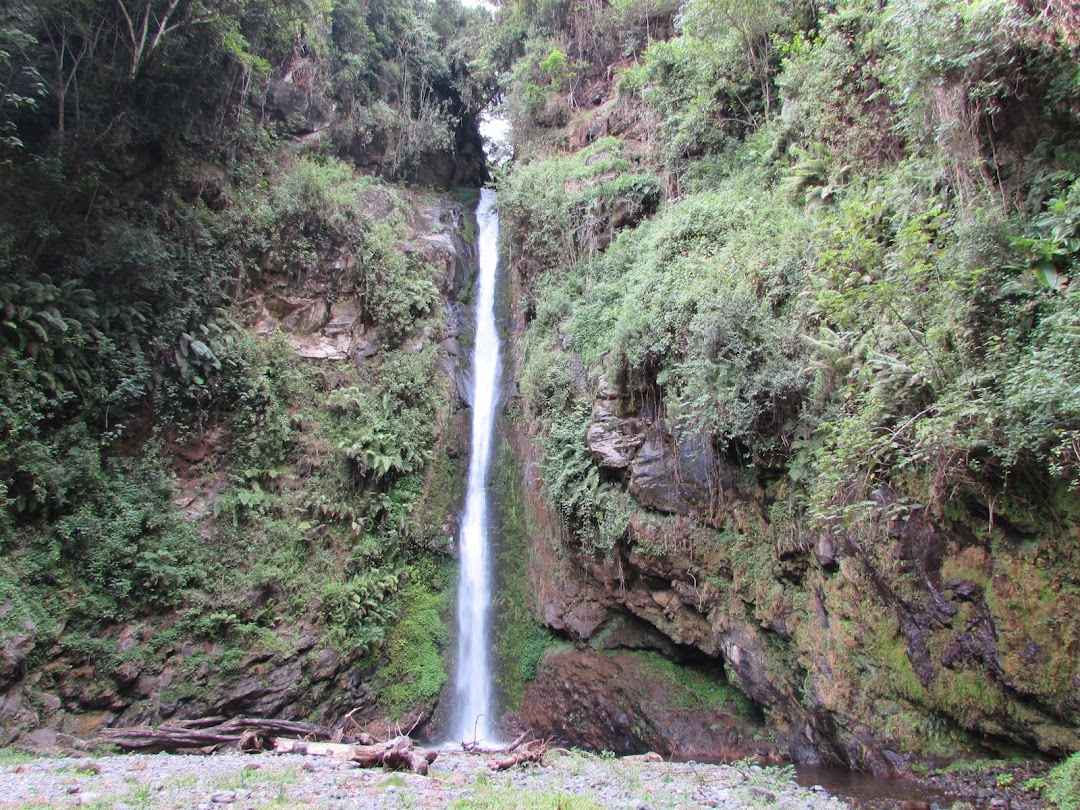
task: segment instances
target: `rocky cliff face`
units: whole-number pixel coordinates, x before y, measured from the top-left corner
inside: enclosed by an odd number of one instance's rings
[[[345,649],[327,639],[328,610],[320,583],[312,582],[301,615],[289,615],[288,597],[274,581],[233,597],[227,612],[204,613],[193,623],[189,605],[89,629],[76,635],[29,621],[16,631],[0,633],[0,743],[46,748],[93,736],[100,727],[162,722],[170,718],[243,715],[317,720],[331,724],[358,707],[355,718],[376,733],[386,730],[390,721],[371,675],[383,662],[368,644]],[[389,339],[379,324],[364,324],[356,298],[336,295],[339,277],[352,271],[357,261],[354,244],[333,240],[318,251],[317,266],[300,276],[267,260],[268,272],[237,306],[236,315],[255,334],[279,334],[300,361],[336,380],[342,368],[377,368],[384,360]],[[442,313],[433,327],[411,337],[406,352],[437,351],[439,374],[434,383],[452,404],[455,381],[464,375],[459,342],[467,322],[459,299],[469,286],[474,250],[464,237],[472,216],[454,196],[429,194],[392,198],[376,190],[368,194],[368,210],[378,217],[405,216],[406,228],[397,249],[435,269]],[[224,524],[233,519],[228,504],[236,452],[233,428],[226,414],[192,435],[173,437],[161,462],[173,465],[177,482],[175,505],[208,544],[218,542]],[[425,472],[427,490],[418,503],[416,519],[436,535],[451,536],[457,483],[441,479],[433,462]],[[434,426],[435,456],[444,459],[464,454],[467,426],[449,409]],[[417,702],[400,722],[407,726],[432,713],[432,700]],[[303,469],[285,468],[280,472],[302,491]],[[313,452],[299,461],[308,468],[328,463]],[[317,523],[308,524],[310,546],[318,548]],[[14,610],[10,599],[0,605],[0,620]],[[191,597],[197,604],[211,597],[196,592]],[[333,454],[334,447],[321,447],[320,454]]]
[[[625,752],[651,747],[692,757],[781,753],[799,762],[837,764],[880,772],[904,773],[913,760],[946,759],[989,750],[1061,755],[1080,747],[1079,601],[1067,570],[1076,563],[1075,531],[1042,543],[1000,522],[988,531],[974,531],[961,521],[896,510],[876,524],[874,533],[810,533],[787,506],[790,483],[780,474],[741,467],[700,435],[680,434],[667,425],[654,387],[612,384],[602,379],[578,386],[581,395],[594,397],[585,440],[600,475],[631,496],[632,510],[624,536],[607,555],[592,553],[575,540],[575,527],[549,508],[530,439],[520,436],[520,452],[540,533],[531,541],[537,612],[551,628],[574,642],[577,652],[551,654],[528,689],[522,717],[536,729],[579,744]],[[643,680],[627,673],[608,647],[653,649],[673,661],[708,665],[717,686],[732,685],[762,712],[760,730],[741,735],[755,720],[733,718],[722,709],[700,709],[711,721],[693,732],[678,720],[668,725],[643,722],[632,685]],[[612,632],[628,623],[650,630],[629,640]],[[884,488],[875,495],[883,507],[899,501],[901,494]]]
[[[403,180],[424,186],[445,189],[483,184],[489,178],[483,143],[478,128],[478,113],[447,88],[442,89],[448,95],[440,100],[454,116],[446,142],[403,146],[407,139],[400,130],[401,124],[387,121],[360,126],[349,120],[340,99],[328,94],[311,79],[328,68],[312,57],[294,57],[289,64],[275,71],[259,104],[259,113],[272,121],[278,130],[299,145],[310,145],[327,140],[339,156],[366,172],[390,180]]]

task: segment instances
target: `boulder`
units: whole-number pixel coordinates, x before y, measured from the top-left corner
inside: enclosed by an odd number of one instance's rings
[[[719,496],[730,483],[730,474],[723,469],[709,440],[702,435],[687,435],[674,441],[661,429],[650,431],[630,464],[629,495],[642,506],[669,514],[688,514],[711,515]]]
[[[324,298],[309,301],[292,311],[282,322],[282,328],[289,332],[300,335],[309,335],[321,329],[328,322],[330,317],[329,306]]]
[[[642,420],[634,418],[619,418],[612,411],[607,401],[599,400],[594,404],[593,419],[587,431],[587,442],[594,459],[601,468],[623,471],[629,468],[637,453],[646,439],[645,425]]]
[[[323,339],[295,345],[296,355],[302,358],[309,359],[339,361],[349,359],[348,348],[328,339]]]
[[[828,532],[820,532],[815,539],[813,549],[813,554],[816,560],[821,567],[828,571],[836,571],[839,567],[839,563],[837,557],[836,538]]]
[[[353,299],[335,301],[329,314],[330,318],[322,327],[320,331],[328,336],[352,335],[361,330],[359,303]]]
[[[735,759],[756,753],[755,732],[760,732],[760,722],[744,715],[733,701],[725,700],[727,687],[720,669],[701,671],[696,689],[670,676],[659,654],[625,651],[602,653],[589,650],[573,650],[551,654],[541,662],[536,678],[529,683],[519,720],[535,735],[553,737],[565,744],[592,750],[631,754],[655,751],[665,756],[717,759]],[[716,686],[700,688],[711,680]]]
[[[283,707],[297,696],[292,693],[301,686],[302,661],[293,660],[260,674],[254,674],[242,680],[223,697],[213,709],[214,713],[229,716],[242,714],[267,717],[275,717]]]
[[[36,633],[33,625],[27,624],[26,632],[13,634],[4,640],[2,652],[0,652],[0,684],[10,681],[21,669],[23,663],[30,652],[34,649],[36,641]]]
[[[314,96],[308,89],[297,84],[288,79],[274,79],[269,82],[265,96],[265,111],[278,121],[289,134],[298,135],[317,132],[325,129],[334,121],[334,105],[327,100]]]
[[[331,648],[324,648],[315,656],[313,665],[310,674],[311,681],[315,682],[329,680],[335,676],[340,668],[342,662],[341,657],[336,651]]]

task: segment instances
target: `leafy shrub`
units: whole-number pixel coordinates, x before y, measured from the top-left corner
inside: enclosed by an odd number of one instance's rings
[[[134,611],[176,606],[183,600],[187,588],[204,580],[212,563],[194,526],[183,520],[172,505],[173,483],[160,464],[159,449],[151,444],[136,458],[102,458],[100,445],[91,439],[84,427],[78,426],[59,432],[55,447],[44,447],[34,474],[54,522],[25,536],[25,550],[17,559],[29,582],[52,588],[61,583],[81,583],[74,586],[85,592],[78,613],[89,620],[118,619]]]
[[[1046,784],[1044,795],[1049,804],[1058,810],[1077,810],[1080,806],[1080,753],[1076,753],[1055,767],[1046,777]]]
[[[370,325],[380,325],[388,338],[397,343],[414,327],[416,320],[431,313],[438,298],[435,269],[416,254],[405,254],[397,242],[397,233],[385,223],[372,223],[356,242],[356,257],[360,265],[355,286],[361,302],[363,320]]]
[[[451,590],[447,587],[446,572],[434,559],[427,559],[413,566],[409,573],[410,580],[401,593],[399,619],[387,634],[385,644],[386,663],[378,672],[376,679],[380,697],[380,706],[395,717],[413,709],[420,701],[429,701],[437,697],[447,679],[446,669],[442,656],[442,648],[449,640],[449,632],[443,615],[450,603]]]
[[[399,579],[397,572],[373,568],[361,574],[355,575],[344,581],[333,579],[324,585],[322,595],[322,612],[326,625],[325,636],[328,643],[346,653],[365,648],[374,642],[381,641],[385,625],[395,615],[390,598],[398,591]]]
[[[510,233],[515,234],[529,259],[529,273],[538,275],[550,268],[571,265],[583,256],[592,255],[608,243],[616,230],[633,224],[654,210],[660,198],[659,182],[653,177],[635,170],[632,154],[619,140],[607,136],[598,140],[574,156],[535,161],[517,169],[500,188],[500,213]]]

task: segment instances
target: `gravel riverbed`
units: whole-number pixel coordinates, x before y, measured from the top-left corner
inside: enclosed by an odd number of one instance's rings
[[[800,788],[785,769],[645,761],[552,751],[546,755],[544,766],[523,766],[497,773],[486,766],[491,757],[441,751],[428,776],[359,769],[354,764],[310,756],[222,754],[208,756],[130,755],[89,758],[37,758],[0,766],[0,808],[75,807],[129,810],[144,808],[176,808],[206,810],[221,808],[308,808],[386,810],[401,808],[439,808],[499,810],[659,810],[663,808],[741,808],[769,806],[770,810],[849,810],[849,805],[818,787]]]

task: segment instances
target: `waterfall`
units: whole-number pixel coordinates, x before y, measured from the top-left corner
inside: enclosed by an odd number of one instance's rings
[[[494,311],[495,287],[498,262],[498,216],[495,210],[495,192],[483,188],[476,215],[479,227],[478,247],[479,271],[476,289],[476,324],[473,354],[472,431],[466,501],[459,541],[460,574],[457,595],[458,638],[453,711],[450,727],[451,737],[454,741],[494,740],[492,685],[493,679],[490,646],[491,629],[490,610],[492,591],[488,515],[487,481],[492,449],[500,363],[500,349]]]

